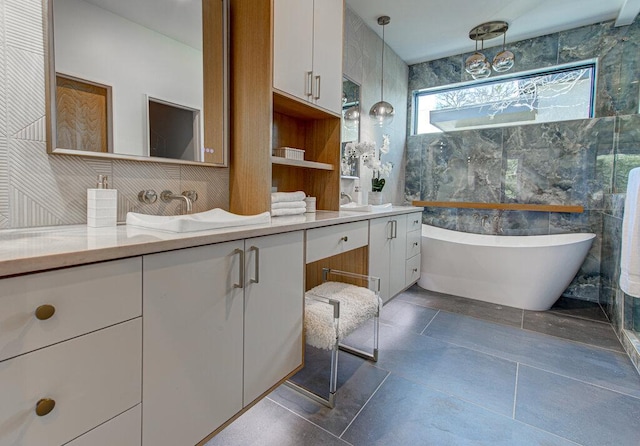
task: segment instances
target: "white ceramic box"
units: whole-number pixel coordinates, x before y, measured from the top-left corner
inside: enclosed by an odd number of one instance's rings
[[[100,227],[115,226],[117,222],[117,189],[87,189],[87,226],[92,227]]]

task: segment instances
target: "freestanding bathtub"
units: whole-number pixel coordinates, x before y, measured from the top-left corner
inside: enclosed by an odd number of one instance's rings
[[[422,224],[421,252],[422,256],[421,276],[417,284],[422,288],[443,293],[471,298],[502,305],[531,310],[546,310],[550,308],[571,282],[585,259],[595,236],[591,233],[577,233],[531,236],[500,236],[463,233]]]

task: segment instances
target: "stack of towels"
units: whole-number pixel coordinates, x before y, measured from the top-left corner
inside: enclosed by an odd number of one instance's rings
[[[298,191],[296,192],[277,192],[271,193],[271,216],[276,217],[276,216],[297,215],[305,213],[306,209],[306,204],[304,200],[307,195],[302,191]]]

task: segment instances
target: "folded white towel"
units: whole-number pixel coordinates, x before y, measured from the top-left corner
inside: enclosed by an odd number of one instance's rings
[[[305,192],[301,191],[295,192],[277,192],[271,193],[271,203],[284,202],[303,201],[306,196]]]
[[[306,206],[306,202],[304,201],[294,201],[292,202],[278,202],[272,203],[271,208],[273,210],[278,209],[282,209],[305,208]]]
[[[621,289],[627,294],[634,297],[640,297],[640,189],[640,168],[635,168],[630,171],[627,187],[623,220],[621,250],[621,272],[619,281]]]
[[[304,214],[306,210],[307,209],[303,207],[301,208],[292,208],[276,209],[271,211],[271,216],[276,217],[276,216],[280,216],[295,215]]]

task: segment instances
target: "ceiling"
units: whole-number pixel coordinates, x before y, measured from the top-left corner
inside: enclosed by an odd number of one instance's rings
[[[382,15],[390,15],[391,21],[385,28],[385,41],[406,63],[411,64],[473,51],[476,43],[468,37],[470,29],[482,23],[497,20],[508,21],[507,43],[553,33],[607,20],[617,19],[619,24],[630,24],[640,10],[640,0],[429,0],[346,0],[347,6],[363,19],[365,24],[381,36],[383,27],[377,24],[377,18]],[[502,45],[502,38],[496,38],[485,42],[485,48]]]

